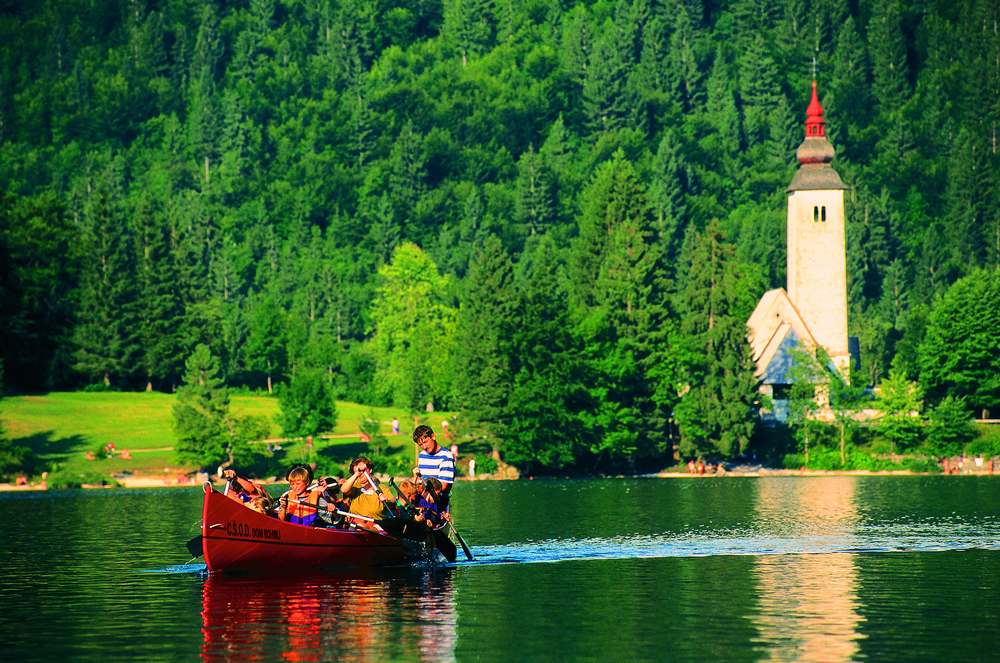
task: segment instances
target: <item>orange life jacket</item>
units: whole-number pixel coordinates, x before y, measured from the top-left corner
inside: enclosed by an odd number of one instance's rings
[[[296,502],[304,502],[310,505],[318,505],[321,492],[318,488],[309,492],[305,496],[294,494],[289,491],[284,494],[288,497],[286,512],[289,522],[310,526],[312,526],[317,517],[318,507],[310,506]]]

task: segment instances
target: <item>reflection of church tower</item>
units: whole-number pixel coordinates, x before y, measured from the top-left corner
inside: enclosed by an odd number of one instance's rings
[[[830,164],[835,152],[825,137],[823,114],[813,81],[812,98],[807,110],[806,137],[796,152],[800,165],[788,189],[787,226],[787,291],[779,288],[764,294],[747,323],[757,369],[765,390],[777,400],[785,399],[790,380],[788,371],[792,364],[791,350],[799,345],[823,347],[846,378],[850,359],[847,331],[847,309],[844,184]]]
[[[847,312],[844,186],[839,176],[830,165],[835,152],[825,137],[823,111],[818,101],[815,82],[813,82],[812,97],[807,110],[806,137],[797,150],[797,157],[801,164],[788,189],[787,228],[787,293],[815,340],[826,349],[837,367],[846,373],[849,360],[847,328]]]
[[[830,546],[832,541],[840,540],[845,547],[852,546],[855,526],[859,519],[856,495],[858,484],[855,478],[824,477],[799,481],[761,480],[758,484],[757,507],[761,522],[780,524],[781,536],[796,540],[805,549],[796,554],[762,555],[756,557],[753,574],[758,584],[759,608],[754,619],[760,635],[758,648],[765,650],[761,660],[788,660],[823,663],[856,660],[862,622],[858,589],[860,585],[857,555],[848,553],[809,554],[810,545]]]

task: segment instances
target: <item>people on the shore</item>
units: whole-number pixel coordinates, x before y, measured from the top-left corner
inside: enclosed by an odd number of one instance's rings
[[[313,526],[318,517],[319,503],[324,490],[317,487],[309,489],[313,476],[312,469],[307,465],[297,464],[290,469],[286,477],[290,487],[281,497],[279,501],[280,506],[278,516],[281,520],[304,525]]]
[[[425,425],[420,425],[413,432],[413,441],[422,449],[418,457],[418,466],[415,471],[415,478],[434,478],[441,482],[442,486],[439,496],[439,503],[442,509],[446,509],[450,499],[450,492],[455,479],[455,465],[454,458],[449,450],[442,448],[436,440],[433,429]]]
[[[350,469],[352,473],[344,482],[341,487],[344,499],[347,503],[351,513],[361,517],[379,520],[386,516],[386,508],[383,502],[384,495],[375,490],[369,479],[374,468],[373,462],[367,457],[361,456],[352,461]],[[369,521],[358,519],[354,519],[355,524],[368,526]]]

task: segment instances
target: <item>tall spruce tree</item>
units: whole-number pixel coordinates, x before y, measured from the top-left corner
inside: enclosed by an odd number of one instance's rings
[[[114,174],[109,170],[97,177],[87,209],[83,241],[79,323],[74,334],[76,370],[93,380],[100,380],[108,387],[114,382],[120,387],[133,376],[139,359],[138,326],[136,317],[137,297],[135,266],[129,232],[126,225]]]
[[[470,268],[456,326],[454,366],[456,377],[458,403],[472,415],[481,428],[493,442],[494,456],[499,457],[499,442],[508,419],[509,408],[508,401],[513,384],[511,364],[511,336],[517,324],[515,318],[516,297],[513,266],[499,239],[492,234],[474,254]]]
[[[717,222],[713,221],[698,241],[691,263],[691,271],[683,297],[684,318],[683,329],[694,345],[694,363],[688,367],[688,389],[678,409],[682,453],[693,454],[716,452],[729,456],[743,453],[750,443],[759,410],[759,387],[744,319],[736,317],[739,290],[743,287],[733,248],[727,241]]]
[[[588,361],[598,376],[592,389],[598,408],[593,423],[602,433],[591,450],[600,458],[606,456],[615,461],[625,460],[631,464],[666,451],[667,433],[665,404],[653,395],[662,394],[652,369],[669,361],[664,335],[669,317],[666,298],[661,249],[655,232],[644,189],[633,168],[620,151],[601,167],[584,196],[584,209],[579,221],[580,232],[571,257],[575,294]]]
[[[511,369],[514,375],[513,388],[508,399],[508,424],[504,433],[504,460],[529,470],[536,468],[559,470],[578,465],[590,457],[590,450],[601,433],[592,426],[589,414],[596,405],[587,386],[593,381],[592,369],[582,359],[569,313],[569,297],[560,274],[560,262],[555,243],[546,235],[535,247],[531,257],[533,270],[518,292],[517,324],[512,333]]]
[[[178,389],[176,402],[173,407],[173,428],[178,440],[176,454],[181,461],[195,463],[203,467],[211,467],[229,458],[232,446],[232,423],[229,411],[229,394],[220,375],[220,360],[212,354],[207,345],[199,344],[185,363],[184,385]]]
[[[134,222],[135,231],[139,296],[139,312],[142,365],[145,372],[147,392],[152,390],[154,381],[169,380],[173,386],[182,373],[183,363],[176,332],[180,322],[179,301],[174,287],[168,238],[162,216],[155,211],[147,196],[143,196],[136,211]]]

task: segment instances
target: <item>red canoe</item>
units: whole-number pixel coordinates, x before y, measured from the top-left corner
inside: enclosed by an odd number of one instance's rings
[[[388,566],[403,565],[422,558],[423,544],[376,532],[315,528],[284,522],[253,510],[213,489],[210,484],[206,484],[202,523],[202,550],[209,571],[254,571]]]

